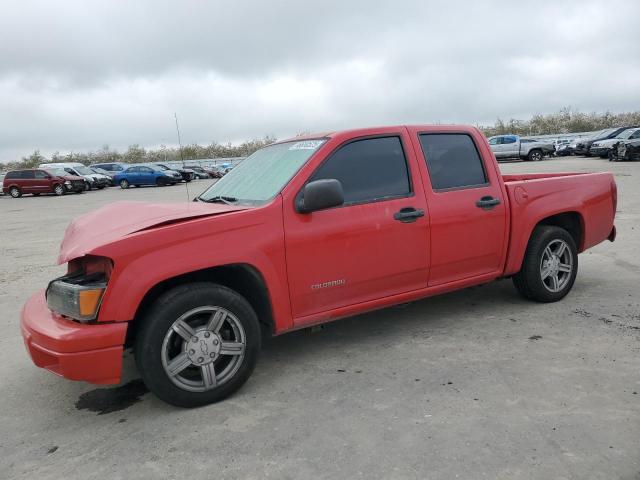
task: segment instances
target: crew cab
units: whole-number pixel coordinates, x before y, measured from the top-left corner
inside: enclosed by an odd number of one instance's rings
[[[67,274],[56,279],[26,302],[21,315],[22,336],[35,364],[64,377],[105,385],[120,382],[123,350],[132,347],[141,376],[149,389],[166,402],[185,407],[204,405],[227,397],[248,379],[256,363],[263,333],[276,335],[376,309],[510,277],[523,297],[540,302],[557,302],[570,292],[577,275],[579,253],[607,239],[615,240],[616,183],[611,173],[567,173],[502,175],[485,136],[475,127],[438,125],[371,128],[319,134],[278,142],[255,152],[191,202],[176,204],[117,202],[77,218],[67,227],[57,263],[67,265]]]
[[[542,141],[520,137],[519,135],[499,135],[488,138],[491,149],[497,158],[518,158],[530,161],[540,161],[544,156],[555,153],[555,145],[551,142]]]

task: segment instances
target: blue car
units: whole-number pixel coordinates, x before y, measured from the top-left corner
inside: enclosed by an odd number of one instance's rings
[[[126,189],[133,185],[137,187],[143,185],[154,185],[158,186],[173,185],[181,181],[181,175],[177,172],[169,170],[163,170],[158,167],[151,165],[139,165],[135,166],[131,166],[122,171],[117,173],[113,178],[113,183],[120,186],[122,189]]]

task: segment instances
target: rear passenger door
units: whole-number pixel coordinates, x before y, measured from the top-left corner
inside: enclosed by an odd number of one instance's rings
[[[426,182],[425,187],[430,216],[431,244],[429,286],[435,286],[469,278],[492,274],[499,275],[502,270],[506,245],[507,212],[503,196],[502,185],[493,161],[484,165],[478,145],[483,145],[485,155],[490,155],[479,133],[446,131],[441,133],[422,132],[415,130],[416,135],[412,136],[423,163]]]
[[[35,174],[33,170],[23,170],[20,175],[20,188],[23,193],[40,193],[36,186]]]

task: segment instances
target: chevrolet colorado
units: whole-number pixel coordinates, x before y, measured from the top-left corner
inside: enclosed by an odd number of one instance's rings
[[[190,203],[176,204],[114,203],[75,219],[64,234],[58,262],[68,264],[67,274],[56,279],[26,302],[20,318],[24,341],[35,364],[66,378],[110,385],[120,381],[123,349],[131,347],[144,382],[158,397],[176,406],[193,407],[223,399],[239,388],[249,377],[258,359],[262,333],[279,334],[363,312],[509,277],[524,297],[541,302],[559,301],[571,290],[578,268],[578,253],[615,236],[616,186],[611,173],[567,173],[502,175],[487,141],[475,127],[438,125],[373,128],[320,134],[279,142],[258,150]]]

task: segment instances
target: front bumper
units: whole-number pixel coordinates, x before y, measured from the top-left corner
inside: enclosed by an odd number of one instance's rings
[[[42,290],[30,298],[24,306],[21,315],[21,328],[25,345],[35,365],[48,370],[67,379],[84,381],[96,384],[116,384],[120,382],[124,344],[128,323],[81,324],[62,317],[52,312],[46,305],[45,291]]]
[[[605,147],[593,147],[593,145],[590,149],[590,152],[591,154],[599,156],[600,155],[607,154],[609,150],[609,148]]]

